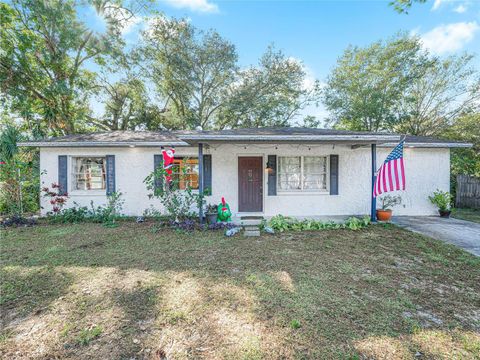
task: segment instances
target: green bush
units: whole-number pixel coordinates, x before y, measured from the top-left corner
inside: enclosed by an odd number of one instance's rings
[[[324,222],[311,219],[307,219],[300,221],[294,218],[281,215],[277,215],[268,220],[268,226],[277,232],[292,231],[308,231],[313,230],[336,229],[342,229],[359,230],[366,227],[370,224],[370,218],[367,216],[361,219],[354,217],[349,218],[342,223],[337,223],[333,221]]]
[[[440,211],[446,211],[450,209],[453,198],[452,196],[449,192],[445,192],[438,189],[433,193],[433,196],[429,196],[429,200],[433,205],[437,206]]]
[[[118,192],[108,196],[108,201],[106,206],[94,206],[92,200],[89,208],[85,206],[81,207],[75,201],[73,207],[62,209],[57,213],[54,213],[46,218],[52,223],[76,223],[85,222],[102,223],[106,225],[111,225],[115,223],[115,221],[123,217],[121,213],[124,201],[121,199],[122,193]]]

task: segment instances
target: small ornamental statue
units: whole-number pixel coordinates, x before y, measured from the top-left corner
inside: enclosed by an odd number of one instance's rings
[[[229,205],[226,202],[223,196],[221,202],[218,206],[217,209],[218,216],[218,220],[222,222],[231,222],[231,213]]]

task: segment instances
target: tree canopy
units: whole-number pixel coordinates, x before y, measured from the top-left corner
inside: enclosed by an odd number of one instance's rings
[[[329,123],[336,127],[354,130],[377,131],[394,131],[416,135],[438,135],[454,123],[456,118],[465,113],[478,111],[480,96],[479,72],[472,65],[473,56],[467,54],[442,58],[430,55],[423,47],[419,39],[411,36],[402,35],[385,42],[377,42],[364,48],[349,47],[339,59],[328,80],[323,96],[324,104],[330,112]]]

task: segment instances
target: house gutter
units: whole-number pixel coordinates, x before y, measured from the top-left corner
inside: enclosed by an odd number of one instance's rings
[[[380,142],[389,141],[393,141],[400,140],[400,136],[396,135],[252,135],[184,135],[177,135],[181,140],[190,141],[188,140],[197,141],[245,141],[249,142],[262,141],[291,141],[300,142],[304,141],[308,142],[313,141],[350,141],[354,142],[356,141],[371,142],[382,141]]]

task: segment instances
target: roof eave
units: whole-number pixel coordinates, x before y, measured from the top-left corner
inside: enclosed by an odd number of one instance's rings
[[[405,147],[416,148],[469,148],[473,147],[473,144],[469,143],[444,143],[440,142],[436,143],[421,142],[415,143],[417,142],[405,142]],[[394,147],[399,144],[397,143],[384,143],[379,146],[383,147]]]
[[[254,142],[258,141],[265,142],[269,141],[286,142],[304,142],[325,141],[364,142],[375,142],[396,141],[400,140],[400,136],[396,135],[177,135],[181,140],[198,142],[203,141],[214,141],[218,142],[235,141],[239,141]]]
[[[27,142],[20,142],[16,145],[23,147],[147,147],[170,146],[190,146],[189,144],[183,141],[174,141],[148,142],[144,141],[140,142],[115,142],[87,141],[56,142],[29,141]]]

